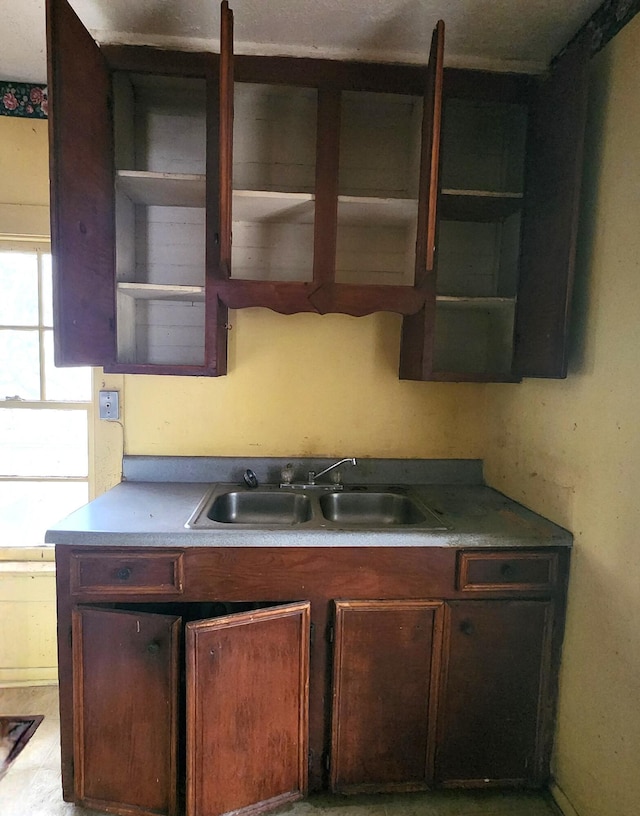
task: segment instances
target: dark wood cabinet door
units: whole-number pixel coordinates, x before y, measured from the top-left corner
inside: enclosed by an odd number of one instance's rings
[[[187,658],[187,812],[189,816],[216,816],[230,812],[246,814],[263,812],[303,797],[307,788],[310,605],[307,601],[188,624],[186,628]]]
[[[54,342],[56,366],[111,364],[116,357],[115,300],[113,149],[110,76],[101,52],[66,0],[47,0],[47,26],[52,257],[53,261]]]
[[[444,60],[444,22],[440,20],[433,32],[424,94],[419,195],[416,264],[416,286],[424,286],[427,273],[432,272],[434,268],[439,182]]]
[[[435,320],[435,307],[436,285],[434,272],[438,198],[443,85],[444,23],[439,21],[433,34],[424,99],[424,105],[416,251],[415,284],[423,294],[423,304],[420,310],[403,318],[400,351],[399,373],[400,379],[427,380],[433,369],[433,336]]]
[[[562,378],[567,376],[568,333],[576,247],[588,92],[588,41],[583,37],[575,42],[558,61],[550,77],[540,85],[531,108],[527,150],[524,217],[522,226],[521,253],[514,345],[514,372],[521,376]]]
[[[467,786],[541,784],[545,766],[542,732],[549,692],[550,642],[554,608],[550,602],[509,600],[505,601],[472,601],[452,602],[447,605],[443,654],[443,675],[439,709],[435,775],[436,783]]]
[[[231,262],[232,174],[234,58],[233,53],[233,13],[229,8],[227,0],[222,1],[220,15],[220,56],[217,60],[209,58],[207,68],[207,126],[206,201],[206,265],[205,288],[206,324],[205,349],[206,373],[216,377],[227,374],[228,308],[222,296],[223,284],[229,279]]]
[[[175,814],[177,782],[176,762],[179,686],[179,648],[181,619],[174,616],[88,608],[73,611],[72,634],[73,655],[75,795],[77,804],[118,814]]]
[[[424,790],[432,781],[435,726],[436,681],[438,677],[442,603],[427,601],[345,601],[336,603],[331,742],[331,787],[334,792],[366,792]]]

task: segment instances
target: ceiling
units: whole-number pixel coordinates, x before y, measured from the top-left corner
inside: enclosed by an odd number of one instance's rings
[[[601,4],[602,0],[412,0],[230,0],[235,16],[235,53],[303,56],[409,62],[424,62],[432,30],[439,17],[446,23],[445,65],[535,72],[541,70]],[[71,5],[98,42],[145,43],[171,47],[218,50],[219,0],[70,0]],[[0,30],[0,79],[43,83],[46,79],[46,57],[44,0],[3,0],[3,21]]]

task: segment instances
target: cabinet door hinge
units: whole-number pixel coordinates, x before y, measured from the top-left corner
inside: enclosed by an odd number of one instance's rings
[[[328,772],[330,769],[330,754],[328,751],[324,751],[326,752],[323,752],[323,764],[324,770]]]
[[[326,634],[326,639],[328,643],[333,643],[334,641],[334,628],[333,624],[329,624],[327,625]]]
[[[72,626],[69,626],[68,635],[68,644],[71,649],[73,642],[73,631]]]
[[[312,621],[312,623],[310,623],[310,646],[313,647],[315,643],[315,625]]]

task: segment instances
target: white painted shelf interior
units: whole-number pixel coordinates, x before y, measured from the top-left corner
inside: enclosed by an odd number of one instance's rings
[[[114,77],[114,111],[116,174],[116,248],[118,360],[123,364],[202,365],[204,361],[205,315],[204,294],[205,273],[206,127],[206,89],[204,80],[117,73]]]
[[[337,242],[335,275],[337,282],[359,284],[413,285],[415,277],[415,260],[422,117],[422,98],[406,95],[379,93],[343,92],[340,141]]]
[[[517,289],[527,116],[523,105],[448,99],[443,114],[442,161],[436,286],[437,290],[434,344],[434,367],[436,371],[508,376],[511,370]]]

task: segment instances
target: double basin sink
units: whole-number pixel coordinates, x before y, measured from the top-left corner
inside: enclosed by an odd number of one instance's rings
[[[432,529],[448,529],[441,519],[415,496],[408,487],[348,486],[341,490],[329,490],[323,487],[313,487],[302,490],[268,485],[253,489],[242,488],[234,485],[216,485],[209,490],[188,521],[186,527],[211,529],[223,525],[240,525],[248,527],[274,527],[301,526],[308,527],[376,529],[392,527],[406,527]]]

